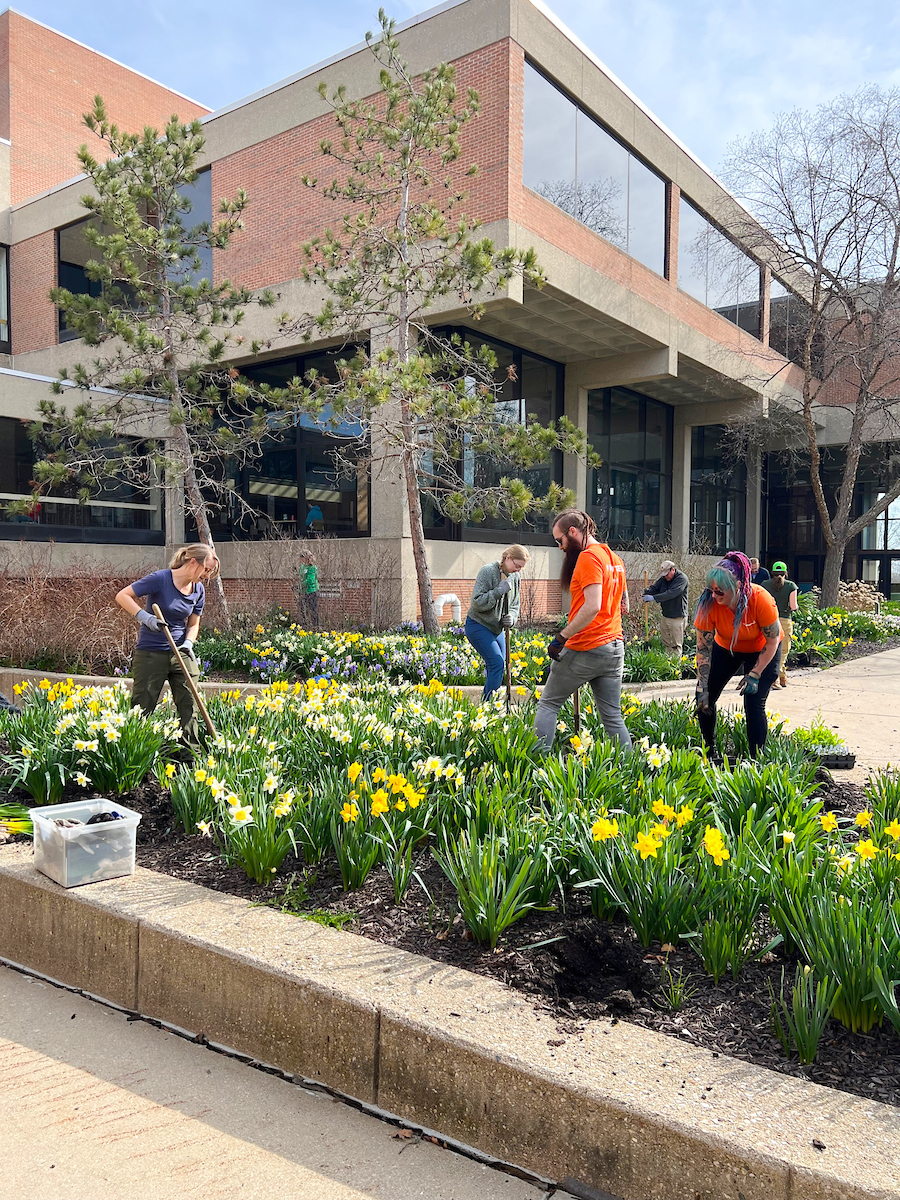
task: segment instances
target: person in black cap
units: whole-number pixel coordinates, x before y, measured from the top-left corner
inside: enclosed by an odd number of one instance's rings
[[[783,632],[782,651],[779,680],[772,688],[782,688],[787,686],[785,666],[792,642],[793,624],[792,613],[796,612],[798,607],[798,585],[787,578],[787,564],[779,560],[772,565],[772,578],[762,583],[763,588],[771,594],[777,605],[779,621]]]
[[[661,576],[655,583],[649,586],[642,599],[646,603],[654,602],[660,604],[660,634],[666,651],[681,658],[689,608],[688,590],[689,584],[687,576],[679,570],[673,561],[667,560],[660,565]]]

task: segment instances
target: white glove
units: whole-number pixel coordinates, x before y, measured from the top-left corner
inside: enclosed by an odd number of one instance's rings
[[[510,581],[511,577],[507,577],[499,582],[495,590],[501,594],[505,594],[510,591],[512,586]]]
[[[185,638],[178,649],[183,653],[186,654],[191,658],[195,658],[194,652],[193,648],[194,644],[192,639]]]

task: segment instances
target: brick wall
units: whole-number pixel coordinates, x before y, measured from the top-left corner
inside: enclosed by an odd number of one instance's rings
[[[242,186],[250,196],[245,230],[236,236],[227,250],[215,254],[216,279],[229,278],[248,287],[259,287],[296,278],[303,263],[302,244],[322,233],[328,225],[336,226],[348,207],[341,201],[328,201],[319,190],[306,188],[300,180],[306,173],[327,183],[340,174],[320,150],[321,140],[335,137],[338,129],[330,113],[212,163],[213,200],[232,195]],[[459,208],[488,222],[505,216],[508,190],[508,83],[510,54],[508,41],[499,42],[455,61],[459,95],[464,97],[467,87],[477,88],[482,110],[461,133],[462,155],[448,173],[458,187],[468,193],[468,200]],[[474,161],[480,170],[474,179],[465,179],[465,172]],[[335,64],[333,83],[340,82],[341,64]]]
[[[18,354],[55,345],[58,339],[58,323],[57,310],[49,298],[49,290],[56,285],[57,257],[55,231],[49,231],[25,241],[12,245],[10,249],[10,324],[13,354]]]
[[[13,205],[79,174],[76,149],[87,141],[96,156],[103,157],[103,146],[82,124],[82,115],[91,108],[95,94],[102,94],[111,118],[122,128],[139,131],[145,124],[160,126],[175,113],[185,121],[203,115],[210,110],[13,11],[7,11],[0,22],[0,40],[8,67],[0,79],[0,135],[11,139],[11,184]]]

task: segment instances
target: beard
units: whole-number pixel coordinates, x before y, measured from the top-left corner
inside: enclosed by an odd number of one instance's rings
[[[776,590],[780,590],[784,585],[784,577],[775,576],[773,579],[773,586]]]
[[[568,546],[564,551],[564,558],[560,576],[561,587],[568,591],[576,564],[582,548],[570,541]]]

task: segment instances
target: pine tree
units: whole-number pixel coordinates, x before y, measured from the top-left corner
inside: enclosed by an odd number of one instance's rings
[[[398,463],[404,481],[423,622],[428,632],[437,632],[423,526],[422,500],[425,495],[451,520],[475,522],[500,513],[517,523],[533,510],[565,507],[574,497],[555,483],[541,496],[514,474],[546,463],[553,451],[585,455],[585,437],[565,418],[548,426],[522,422],[501,399],[504,380],[497,380],[495,355],[482,345],[476,349],[459,336],[439,338],[432,329],[439,313],[451,309],[478,319],[486,301],[517,277],[539,288],[544,280],[533,249],[498,248],[479,232],[479,222],[462,211],[466,196],[459,186],[460,176],[474,177],[477,167],[460,170],[461,132],[479,113],[479,98],[473,90],[459,97],[453,65],[442,63],[414,78],[401,56],[393,21],[380,9],[381,35],[365,37],[380,70],[379,93],[371,100],[349,100],[342,85],[329,97],[325,82],[318,90],[335,115],[339,136],[320,145],[337,172],[330,184],[306,175],[303,182],[345,209],[337,226],[306,245],[305,280],[322,288],[328,297],[319,311],[299,320],[282,319],[282,333],[309,341],[337,335],[350,339],[369,329],[380,344],[343,365],[339,384],[308,380],[308,402],[360,431],[353,447],[335,455],[347,470],[358,469],[361,453],[376,472],[392,461]],[[510,474],[478,480],[478,467],[488,462]]]

